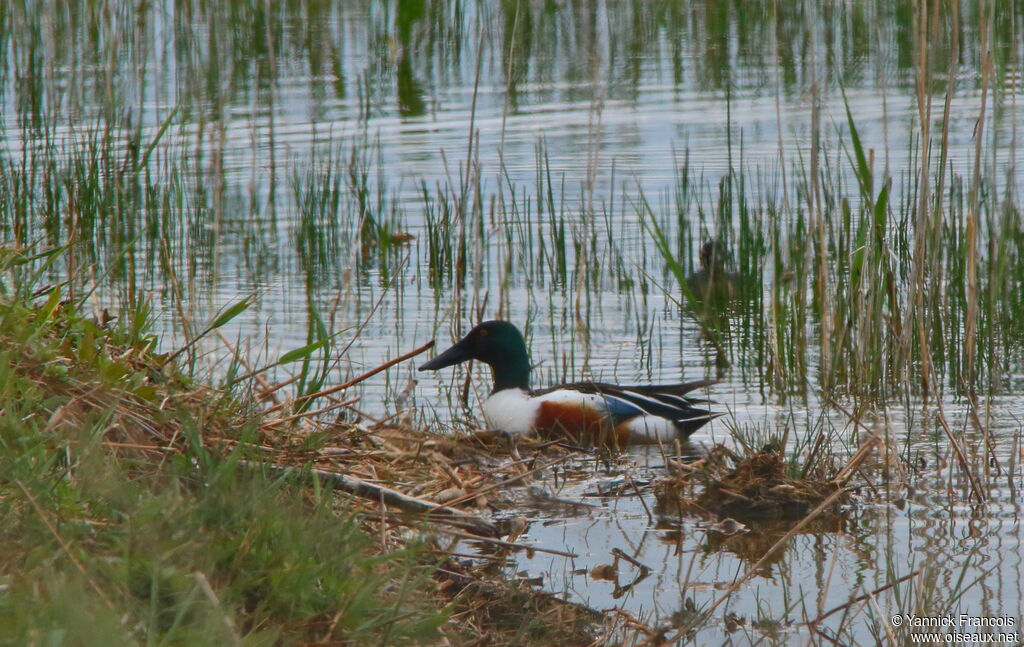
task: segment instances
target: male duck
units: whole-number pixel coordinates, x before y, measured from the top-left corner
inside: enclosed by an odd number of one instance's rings
[[[697,401],[684,397],[688,392],[715,383],[709,380],[658,386],[621,386],[592,382],[565,384],[537,391],[529,389],[530,362],[522,334],[512,323],[495,320],[479,324],[456,344],[421,366],[419,370],[436,370],[474,359],[490,365],[495,385],[483,408],[487,423],[493,429],[516,435],[536,434],[548,437],[563,437],[572,441],[608,446],[647,444],[686,438],[718,414],[693,406]]]

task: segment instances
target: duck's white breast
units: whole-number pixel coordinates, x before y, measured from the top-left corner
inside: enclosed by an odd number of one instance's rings
[[[531,432],[540,405],[537,401],[530,398],[526,392],[520,389],[504,389],[491,395],[484,403],[484,414],[489,428],[511,434],[526,435]]]

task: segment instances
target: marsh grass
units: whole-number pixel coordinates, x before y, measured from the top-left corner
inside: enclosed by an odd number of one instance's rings
[[[611,170],[607,197],[593,192],[600,157],[588,154],[587,183],[575,190],[554,167],[543,139],[536,144],[534,180],[514,179],[502,158],[497,169],[484,169],[471,116],[464,160],[444,160],[445,180],[417,187],[420,229],[410,228],[403,187],[390,181],[381,143],[362,121],[340,147],[313,143],[313,159],[293,166],[283,197],[229,194],[222,157],[225,124],[213,121],[196,126],[210,141],[192,146],[183,103],[144,129],[130,106],[109,97],[111,120],[87,138],[68,140],[48,118],[37,123],[27,141],[42,142],[17,161],[0,163],[0,180],[6,188],[0,214],[5,236],[20,246],[72,244],[65,269],[69,276],[102,258],[125,304],[160,273],[170,285],[170,305],[188,342],[203,329],[192,295],[196,280],[216,272],[218,248],[227,230],[242,226],[257,277],[275,233],[242,224],[231,211],[240,201],[252,204],[249,224],[276,217],[283,205],[294,205],[296,217],[289,234],[310,295],[320,292],[342,271],[393,281],[407,250],[414,255],[409,277],[433,290],[437,322],[451,320],[453,337],[484,310],[523,321],[529,335],[539,300],[548,300],[546,328],[571,330],[566,347],[553,349],[558,362],[543,366],[552,382],[588,366],[589,331],[601,317],[607,293],[628,299],[637,340],[649,359],[655,324],[645,303],[651,292],[662,293],[699,326],[718,375],[734,366],[746,381],[781,397],[806,393],[805,384],[871,399],[999,390],[1005,384],[1006,368],[1018,362],[1021,229],[1014,184],[1004,184],[987,158],[985,120],[980,118],[971,175],[955,174],[947,153],[950,103],[958,88],[950,71],[945,78],[942,130],[931,134],[931,101],[919,97],[921,115],[909,153],[916,169],[894,177],[876,169],[875,151],[866,149],[848,107],[833,120],[814,120],[810,149],[775,169],[747,167],[741,137],[729,132],[727,172],[712,185],[680,152],[676,183],[657,201]],[[696,268],[695,248],[710,237],[722,237],[734,252],[739,307],[722,314],[696,308],[685,281]],[[985,97],[1001,64],[983,42],[982,91]],[[932,87],[932,68],[951,70],[930,59],[918,63],[920,92]],[[979,117],[1006,110],[994,95],[991,108],[984,97]],[[953,15],[947,31],[959,34],[959,18]],[[600,106],[595,107],[592,127],[600,130]]]
[[[965,179],[948,171],[949,192],[921,198],[921,184],[906,181],[894,205],[892,177],[876,178],[848,107],[845,125],[837,125],[837,158],[821,171],[818,186],[827,207],[821,211],[823,235],[817,240],[801,209],[787,211],[771,201],[746,207],[773,217],[755,220],[726,212],[729,224],[720,230],[746,260],[739,266],[740,293],[750,297],[732,318],[710,316],[694,304],[686,286],[689,265],[679,250],[690,246],[685,228],[658,218],[646,203],[640,212],[673,279],[665,291],[682,293],[681,305],[692,315],[711,343],[720,346],[723,338],[736,333],[750,351],[739,365],[759,372],[752,376],[783,392],[808,384],[877,401],[900,396],[928,397],[945,388],[957,392],[1000,389],[1005,380],[999,365],[1013,355],[1013,341],[1021,334],[1013,298],[1003,298],[1020,283],[1020,219],[1014,196],[1005,193],[1002,200],[977,201],[980,215],[973,217]],[[838,164],[847,163],[858,182],[857,195],[847,198]],[[829,321],[827,346],[814,343],[816,329]],[[916,217],[922,198],[936,215],[923,221]],[[740,195],[735,199],[742,204],[750,199]]]

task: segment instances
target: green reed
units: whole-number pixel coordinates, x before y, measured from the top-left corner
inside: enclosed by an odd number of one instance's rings
[[[905,175],[894,202],[894,178],[876,175],[848,109],[845,124],[836,124],[835,149],[823,151],[817,185],[822,198],[821,222],[818,226],[799,205],[784,207],[767,198],[756,201],[747,196],[744,184],[721,184],[717,209],[718,233],[738,254],[739,306],[731,317],[730,330],[755,352],[757,376],[782,391],[808,382],[870,397],[889,397],[907,388],[926,395],[941,389],[998,389],[1002,376],[998,358],[1016,357],[1011,340],[1020,339],[1018,300],[1008,295],[1021,283],[1019,206],[1011,185],[998,200],[987,196],[997,184],[996,177],[975,177],[977,216],[972,210],[968,179],[948,171],[944,193],[928,193],[920,175]],[[678,289],[686,295],[687,262],[681,250],[694,248],[688,226],[664,220],[647,205],[640,212]],[[789,172],[799,193],[813,193],[809,169],[799,165]],[[722,320],[707,319],[693,303],[688,304],[711,338],[720,333]],[[677,210],[686,208],[686,188],[694,179],[680,180]],[[853,194],[842,184],[846,165],[858,183]],[[826,321],[828,345],[812,341]],[[925,165],[929,180],[937,184],[938,167]],[[772,196],[773,187],[762,183],[756,194]]]

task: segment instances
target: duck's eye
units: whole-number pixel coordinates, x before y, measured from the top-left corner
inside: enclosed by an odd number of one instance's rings
[[[480,329],[478,332],[478,336],[482,337],[486,337],[489,333],[490,332],[486,329]]]

